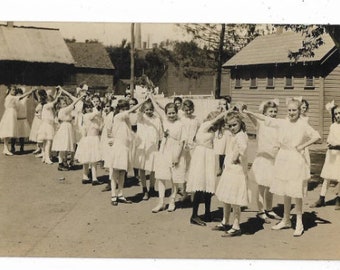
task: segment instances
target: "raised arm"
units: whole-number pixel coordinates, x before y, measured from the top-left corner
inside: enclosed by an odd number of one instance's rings
[[[262,114],[252,112],[247,110],[243,110],[244,113],[247,114],[250,119],[251,119],[252,116],[254,120],[257,119],[263,121],[265,121],[266,118],[267,117]]]
[[[27,92],[20,96],[19,95],[19,100],[21,100],[33,93],[36,89],[31,89],[31,90]]]
[[[161,120],[163,120],[164,114],[164,110],[165,112],[164,108],[161,107],[158,102],[155,101],[153,95],[150,95],[149,97],[154,107],[155,111],[160,117]]]
[[[77,100],[78,99],[67,91],[62,88],[61,86],[57,86],[56,89],[61,91],[61,93],[62,93],[69,97],[73,102]]]

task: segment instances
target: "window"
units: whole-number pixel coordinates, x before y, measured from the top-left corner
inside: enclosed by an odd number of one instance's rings
[[[273,89],[275,87],[274,82],[274,78],[273,73],[272,71],[268,71],[267,78],[267,84],[266,88],[269,89]]]
[[[257,78],[255,76],[251,76],[250,81],[250,88],[257,88]]]
[[[292,75],[289,75],[285,76],[285,89],[290,89],[294,88],[293,81],[293,77]]]
[[[314,78],[312,70],[307,70],[305,78],[305,89],[315,89],[314,80]]]
[[[241,79],[239,75],[236,75],[235,82],[235,88],[242,88]]]

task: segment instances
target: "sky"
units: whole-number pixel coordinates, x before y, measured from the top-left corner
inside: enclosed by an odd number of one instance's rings
[[[129,42],[131,38],[131,23],[111,23],[107,22],[103,23],[97,22],[34,22],[32,21],[28,22],[14,21],[14,25],[32,26],[39,27],[58,28],[64,38],[74,38],[80,42],[85,42],[86,39],[97,39],[105,45],[116,45],[121,43],[122,39],[127,39]],[[190,36],[186,34],[183,30],[172,23],[141,23],[142,41],[149,42],[151,48],[152,43],[159,43],[167,39],[174,40],[190,40]]]

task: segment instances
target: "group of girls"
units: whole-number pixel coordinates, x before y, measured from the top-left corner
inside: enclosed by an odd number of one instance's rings
[[[150,93],[140,104],[135,98],[119,99],[114,110],[110,99],[103,103],[98,95],[90,96],[85,86],[79,90],[76,98],[59,86],[54,94],[43,90],[34,90],[18,96],[15,90],[11,88],[5,100],[5,112],[0,123],[0,137],[4,139],[4,154],[9,155],[9,138],[18,137],[17,124],[20,119],[17,115],[18,102],[34,92],[39,102],[33,124],[37,132],[31,136],[36,141],[44,163],[51,164],[51,151],[58,152],[59,170],[68,170],[74,159],[83,165],[82,176],[82,183],[96,185],[100,184],[97,178],[97,162],[102,161],[109,174],[109,182],[103,191],[111,191],[111,205],[116,206],[120,203],[133,203],[124,194],[124,182],[127,175],[138,176],[141,182],[144,201],[155,195],[158,189],[158,202],[151,212],[156,213],[165,210],[172,213],[176,208],[176,196],[181,190],[184,199],[191,193],[193,207],[189,223],[202,226],[212,220],[211,211],[211,199],[214,194],[223,204],[223,221],[212,229],[226,232],[222,236],[232,237],[241,235],[240,223],[241,207],[249,204],[247,147],[248,141],[244,119],[247,115],[256,128],[258,143],[257,153],[249,175],[258,186],[256,199],[259,211],[257,217],[269,224],[269,219],[281,219],[279,223],[273,226],[272,230],[279,230],[291,227],[290,215],[291,207],[291,199],[295,198],[296,226],[293,236],[300,236],[305,232],[302,220],[302,201],[307,192],[307,182],[310,178],[310,160],[307,147],[320,139],[319,134],[309,125],[307,116],[308,102],[295,98],[287,99],[287,118],[277,119],[279,100],[266,101],[259,105],[260,114],[248,111],[246,105],[230,106],[230,98],[220,99],[218,110],[210,112],[202,124],[194,114],[194,103],[190,100],[183,101],[178,97],[164,107],[157,102]],[[328,139],[329,148],[321,176],[325,179],[320,199],[316,202],[315,207],[324,206],[325,191],[330,180],[339,180],[340,144],[339,138],[340,110],[334,103],[330,109],[333,122]],[[273,194],[284,196],[284,214],[282,220],[272,209]],[[198,216],[199,205],[204,200],[205,212],[203,219]],[[171,186],[171,194],[167,205],[165,201],[166,186]],[[340,208],[339,195],[336,199],[336,209]],[[233,222],[229,223],[231,208],[233,213]],[[146,183],[147,173],[150,180],[149,189]]]

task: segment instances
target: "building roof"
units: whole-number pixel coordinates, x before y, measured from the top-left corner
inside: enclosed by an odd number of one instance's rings
[[[104,47],[101,43],[86,43],[77,42],[73,43],[66,43],[71,53],[75,60],[75,66],[81,68],[87,68],[110,69],[115,69],[107,52]]]
[[[33,62],[52,63],[73,64],[74,60],[65,43],[58,29],[33,28],[27,27],[21,27],[0,25],[0,61],[20,61]]]
[[[247,65],[289,63],[294,62],[294,60],[288,58],[289,51],[296,51],[302,46],[302,42],[304,38],[301,33],[292,32],[292,30],[278,34],[273,34],[264,36],[260,36],[256,38],[224,64],[223,67],[243,66]],[[328,34],[323,35],[324,44],[313,51],[315,54],[313,58],[300,57],[297,62],[304,62],[319,61],[331,51],[335,46],[334,42]]]

